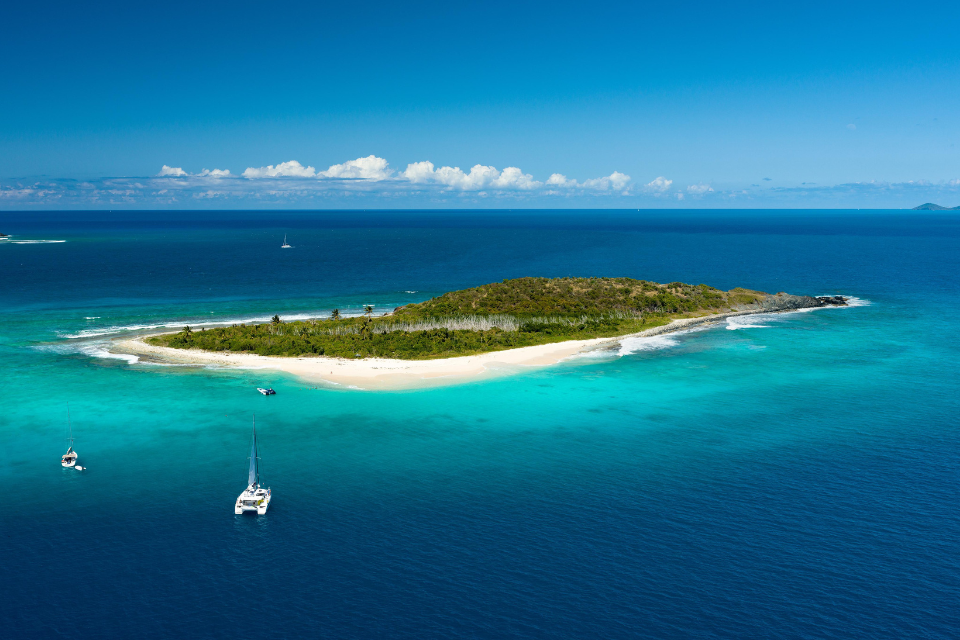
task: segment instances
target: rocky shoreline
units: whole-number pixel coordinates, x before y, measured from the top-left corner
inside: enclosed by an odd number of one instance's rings
[[[623,339],[633,337],[645,337],[665,334],[704,324],[714,322],[732,317],[764,313],[772,313],[796,311],[801,309],[820,308],[832,306],[848,306],[848,298],[841,296],[799,296],[783,293],[779,293],[774,295],[770,295],[754,304],[744,306],[733,311],[705,316],[697,318],[684,318],[675,320],[671,323],[637,333],[609,339],[604,346],[618,342]]]

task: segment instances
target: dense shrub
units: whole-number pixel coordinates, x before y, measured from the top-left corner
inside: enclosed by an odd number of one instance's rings
[[[196,332],[187,327],[178,333],[149,338],[151,343],[176,348],[196,348],[213,351],[232,351],[284,356],[319,355],[348,358],[375,356],[408,359],[449,357],[560,341],[624,335],[669,322],[672,318],[694,313],[710,313],[755,303],[766,294],[739,288],[726,293],[712,287],[674,282],[667,285],[626,278],[521,278],[445,294],[422,303],[400,307],[391,315],[378,318],[363,317],[343,318],[338,312],[329,319],[285,323],[276,315],[268,325],[238,325]]]

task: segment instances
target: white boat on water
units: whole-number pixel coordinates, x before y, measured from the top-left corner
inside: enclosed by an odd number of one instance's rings
[[[238,497],[235,506],[235,514],[241,514],[247,512],[255,512],[259,515],[266,514],[271,498],[271,488],[263,488],[260,481],[258,467],[258,453],[254,416],[252,443],[248,476],[248,486]]]
[[[289,243],[288,245],[286,233],[284,239],[282,246],[281,244],[281,249],[293,248]]]
[[[270,395],[274,395],[277,393],[271,388],[259,388],[258,386],[257,390],[263,395],[266,396]]]
[[[82,467],[78,467],[76,466],[78,455],[73,448],[74,439],[72,436],[72,427],[70,419],[69,410],[68,408],[68,427],[69,433],[68,440],[69,444],[67,452],[62,456],[61,461],[62,467],[67,468],[76,468],[82,471]]]

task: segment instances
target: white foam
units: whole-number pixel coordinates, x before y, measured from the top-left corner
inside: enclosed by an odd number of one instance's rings
[[[731,330],[735,330],[753,328],[767,328],[771,325],[764,323],[777,321],[780,319],[774,314],[751,314],[744,316],[737,316],[726,318],[726,329]]]
[[[676,333],[673,334],[626,338],[620,341],[620,346],[615,355],[624,356],[639,352],[663,350],[672,347],[676,346],[680,343],[676,338]]]
[[[249,324],[271,322],[272,316],[248,318],[213,320],[202,322],[196,322],[189,320],[174,320],[152,324],[119,325],[82,330],[71,334],[60,334],[65,338],[75,339],[80,338],[92,338],[117,334],[134,331],[141,331],[159,329],[190,327],[211,327],[228,326],[238,324]],[[281,316],[284,321],[295,321],[316,319],[329,317],[329,313],[312,313]],[[352,313],[341,313],[341,317],[359,317],[365,314],[360,312]]]
[[[872,305],[872,302],[868,300],[852,296],[845,296],[847,304],[846,307],[857,307],[868,306]],[[845,307],[834,307],[839,309]]]
[[[24,245],[27,244],[42,244],[61,243],[65,243],[67,240],[50,240],[38,239],[36,240],[14,240],[8,241],[12,244]]]
[[[62,354],[81,354],[89,357],[124,360],[129,364],[134,364],[139,361],[139,357],[135,355],[125,354],[117,354],[109,352],[102,343],[69,343],[65,344],[54,344],[40,345],[33,348],[38,350]]]
[[[870,301],[852,296],[844,296],[847,305],[831,305],[820,307],[812,307],[788,310],[774,313],[761,313],[730,317],[726,319],[727,329],[732,330],[755,328],[769,328],[769,324],[763,323],[781,321],[784,316],[797,313],[805,313],[831,309],[843,309],[857,307],[868,306],[872,304]]]
[[[78,349],[79,352],[92,357],[110,359],[116,359],[125,361],[129,364],[136,364],[139,360],[138,356],[130,354],[122,354],[112,353],[108,351],[100,345],[93,344],[82,346]]]

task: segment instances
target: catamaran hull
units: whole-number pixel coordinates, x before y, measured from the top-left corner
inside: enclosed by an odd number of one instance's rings
[[[253,512],[259,515],[264,515],[267,511],[270,502],[265,503],[265,504],[257,506],[247,506],[239,504],[235,505],[235,514],[240,515],[247,512]]]

